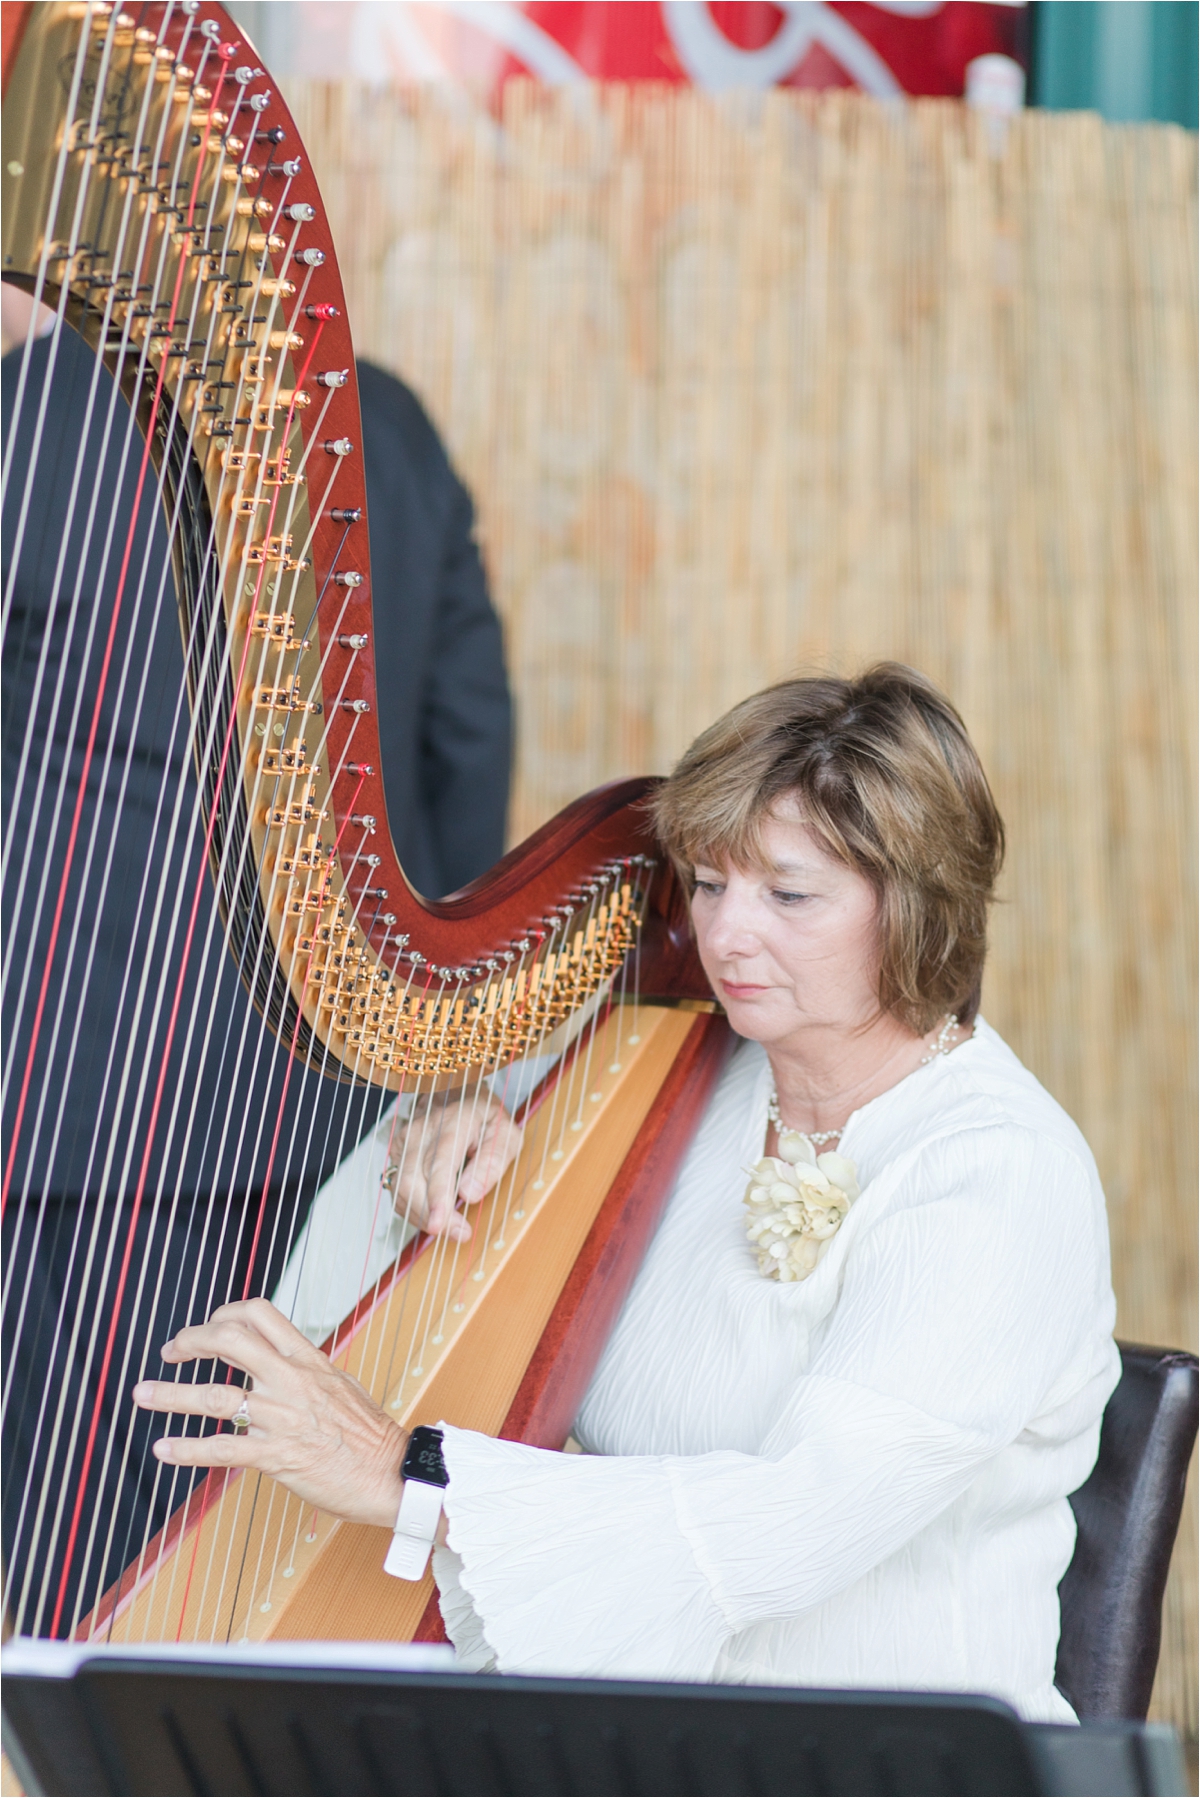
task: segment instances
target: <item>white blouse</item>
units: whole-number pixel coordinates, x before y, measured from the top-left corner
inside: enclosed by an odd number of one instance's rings
[[[746,1169],[763,1152],[770,1071],[764,1050],[747,1041],[734,1054],[678,1178],[669,1206],[595,1375],[575,1428],[584,1455],[555,1454],[444,1426],[450,1546],[433,1557],[447,1628],[465,1666],[558,1675],[986,1692],[1008,1699],[1027,1719],[1074,1720],[1052,1683],[1060,1621],[1056,1588],[1073,1552],[1076,1528],[1067,1498],[1094,1466],[1102,1411],[1119,1375],[1103,1191],[1081,1133],[991,1028],[981,1023],[971,1041],[914,1073],[851,1116],[839,1151],[856,1162],[862,1193],[810,1278],[786,1285],[762,1277],[745,1232]]]

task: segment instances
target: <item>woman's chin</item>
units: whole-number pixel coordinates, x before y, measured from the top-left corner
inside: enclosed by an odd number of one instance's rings
[[[787,1033],[787,1023],[775,1014],[775,1007],[745,998],[734,998],[722,993],[721,1001],[731,1028],[740,1036],[756,1041],[771,1042]]]

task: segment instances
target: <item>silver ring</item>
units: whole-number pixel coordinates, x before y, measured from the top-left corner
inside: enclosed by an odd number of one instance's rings
[[[238,1409],[233,1415],[230,1420],[233,1431],[240,1435],[246,1433],[250,1427],[251,1421],[247,1397],[244,1396]]]

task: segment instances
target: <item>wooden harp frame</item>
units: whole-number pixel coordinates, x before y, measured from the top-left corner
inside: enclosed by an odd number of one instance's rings
[[[451,900],[422,899],[407,882],[393,846],[382,782],[358,397],[351,338],[327,215],[292,119],[244,34],[212,0],[175,0],[131,7],[51,1],[4,5],[5,278],[57,309],[109,366],[135,412],[166,503],[195,527],[172,538],[210,867],[231,946],[256,945],[253,1002],[294,1056],[319,1045],[340,1080],[402,1090],[415,1076],[442,1086],[511,1062],[604,991],[636,945],[640,1029],[627,1027],[611,997],[589,1033],[611,1081],[571,1143],[496,1270],[505,1299],[468,1304],[440,1368],[391,1397],[393,1368],[374,1387],[409,1422],[438,1415],[541,1447],[560,1448],[732,1042],[691,945],[685,893],[647,830],[648,780],[621,780],[580,799]],[[266,1600],[246,1552],[227,1616],[193,1596],[184,1563],[203,1536],[232,1532],[252,1479],[212,1474],[77,1630],[131,1640],[212,1635],[437,1636],[440,1626],[428,1581],[416,1589],[382,1575],[383,1533],[324,1521],[298,1529],[285,1597]],[[167,279],[163,306],[142,308],[90,223],[119,188]],[[407,1281],[436,1282],[436,1257],[424,1239],[411,1246],[327,1346],[367,1379],[366,1350]],[[150,119],[169,177],[132,157],[107,98],[115,70]],[[580,1049],[529,1108],[531,1141],[545,1140],[564,1083],[581,1072]],[[198,619],[222,652],[205,663],[195,650]],[[172,1560],[172,1602],[156,1605],[165,1561]],[[500,1354],[495,1320],[507,1306],[511,1342]],[[319,762],[300,731],[317,719]],[[490,1385],[469,1370],[506,1364]]]

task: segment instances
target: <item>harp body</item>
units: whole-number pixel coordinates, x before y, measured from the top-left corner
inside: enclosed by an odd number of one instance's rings
[[[406,1426],[433,1418],[549,1448],[561,1448],[597,1357],[658,1217],[673,1172],[724,1059],[727,1035],[717,1019],[662,1007],[644,1007],[638,1044],[621,1046],[621,1072],[608,1072],[618,1041],[618,1020],[610,1018],[597,1035],[595,1084],[587,1093],[584,1128],[576,1134],[550,1094],[530,1123],[516,1179],[483,1201],[475,1236],[490,1259],[485,1283],[433,1246],[395,1270],[339,1331],[329,1350]],[[405,1640],[439,1635],[431,1574],[417,1584],[382,1574],[387,1532],[335,1522],[258,1476],[214,1476],[84,1626],[115,1641],[310,1638]],[[394,1358],[405,1310],[435,1320],[416,1355]],[[222,1569],[236,1560],[242,1577],[198,1579],[197,1571]],[[545,1167],[548,1146],[565,1141],[563,1162]]]
[[[417,1236],[369,1286],[327,1346],[400,1421],[448,1420],[544,1446],[560,1447],[729,1045],[690,946],[684,898],[646,830],[643,780],[618,783],[582,799],[459,895],[433,902],[414,892],[395,857],[382,782],[367,533],[353,354],[327,219],[291,119],[243,34],[209,0],[121,9],[54,0],[35,7],[5,6],[4,278],[27,289],[88,343],[119,385],[144,435],[138,492],[167,519],[189,704],[203,856],[227,943],[264,1028],[294,1060],[365,1092],[426,1096],[554,1051],[559,1058],[526,1104],[526,1140],[516,1163],[480,1209],[469,1253]],[[380,1534],[315,1515],[261,1476],[213,1476],[190,1492],[110,1588],[55,1607],[50,1633],[106,1634],[117,1640],[407,1636],[420,1630],[431,1590],[385,1579]],[[11,1069],[17,1136],[30,1129],[32,1049]],[[52,995],[62,949],[54,936],[43,965],[17,970],[31,994]],[[146,1206],[152,1118],[131,1205]],[[30,1207],[11,1187],[16,1140],[8,1148],[5,1201]],[[55,867],[61,913],[71,871]],[[10,489],[37,471],[6,469]],[[130,603],[123,569],[114,606]]]

